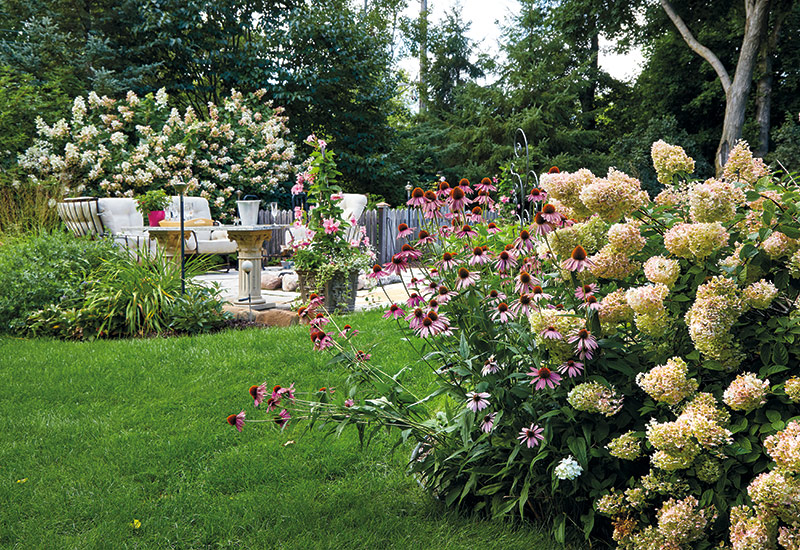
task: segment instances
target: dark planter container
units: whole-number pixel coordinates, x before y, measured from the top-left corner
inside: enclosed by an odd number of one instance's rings
[[[359,270],[353,270],[349,274],[337,273],[318,290],[316,288],[315,273],[311,271],[298,270],[298,287],[303,301],[307,302],[311,293],[317,292],[325,298],[324,306],[329,311],[350,312],[354,310],[358,285]]]

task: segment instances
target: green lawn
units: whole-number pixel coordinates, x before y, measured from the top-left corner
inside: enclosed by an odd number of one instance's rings
[[[560,547],[533,526],[470,520],[445,513],[404,472],[407,446],[390,453],[393,439],[379,436],[367,450],[360,450],[354,433],[335,440],[296,428],[280,433],[264,425],[247,425],[241,435],[225,422],[226,415],[253,408],[246,389],[253,383],[287,384],[293,381],[305,389],[341,384],[344,375],[326,364],[326,356],[311,352],[305,326],[286,329],[231,331],[208,336],[84,343],[0,338],[0,524],[0,548],[242,548],[275,549],[509,549],[542,550]],[[387,327],[376,312],[347,319],[363,332],[357,337],[362,350],[375,343],[374,357],[398,368],[414,359],[396,341],[381,334]],[[429,379],[421,372],[418,384],[425,385]],[[141,522],[139,530],[130,526],[135,518]]]

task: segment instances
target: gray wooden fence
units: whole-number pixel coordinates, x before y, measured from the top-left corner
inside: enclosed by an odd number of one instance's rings
[[[382,264],[388,262],[391,258],[409,239],[397,239],[398,227],[401,223],[405,223],[410,227],[418,229],[427,223],[419,210],[403,208],[395,209],[379,204],[377,209],[364,211],[359,221],[366,229],[366,234],[377,255],[377,261]],[[260,210],[258,218],[258,224],[267,224],[290,225],[294,220],[294,212],[289,210],[281,210],[273,217],[269,210]],[[270,257],[275,257],[280,255],[281,246],[287,242],[286,230],[282,230],[275,233],[270,241],[266,242],[264,254]],[[492,213],[487,213],[487,219],[495,219],[496,215]],[[446,220],[440,220],[441,226],[450,222]],[[416,241],[416,230],[410,240]]]

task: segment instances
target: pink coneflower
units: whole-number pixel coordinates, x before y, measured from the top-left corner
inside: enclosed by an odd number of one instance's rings
[[[352,329],[351,325],[348,324],[347,323],[339,333],[339,337],[344,338],[348,338],[354,336],[358,334],[358,330]]]
[[[407,237],[413,233],[413,228],[409,228],[408,224],[402,223],[398,225],[398,235],[397,237],[398,239]]]
[[[314,350],[321,351],[333,346],[334,345],[333,341],[330,336],[331,333],[326,333],[322,331],[316,329],[312,329],[310,336],[314,346]]]
[[[409,297],[406,301],[406,305],[409,307],[416,307],[425,301],[418,293],[412,292]]]
[[[427,314],[427,318],[431,319],[433,323],[434,329],[439,333],[443,332],[448,331],[449,327],[449,319],[445,316],[437,312],[437,310],[431,309]]]
[[[233,415],[229,415],[227,418],[227,422],[231,425],[235,427],[241,433],[245,420],[245,412],[243,409],[240,413]]]
[[[476,237],[477,233],[469,224],[463,224],[460,229],[455,232],[456,236],[461,238],[470,237]]]
[[[520,444],[527,444],[527,448],[532,448],[538,445],[543,439],[542,432],[543,434],[543,429],[533,423],[529,426],[531,427],[523,428],[519,433],[518,439],[520,440]]]
[[[534,242],[529,231],[524,229],[523,229],[513,243],[514,248],[518,250],[530,250],[534,248]]]
[[[478,412],[488,407],[489,403],[488,399],[490,396],[490,394],[486,392],[466,392],[467,403],[467,407],[474,412]]]
[[[294,400],[295,398],[295,393],[294,383],[291,383],[289,387],[285,387],[275,386],[273,389],[273,395],[277,395],[282,397],[285,396],[289,399]]]
[[[593,263],[589,260],[588,260],[586,251],[582,246],[578,245],[573,250],[570,258],[562,262],[562,268],[568,271],[575,271],[580,272]]]
[[[463,178],[459,180],[458,187],[462,189],[466,194],[471,195],[473,194],[473,191],[470,187],[470,183],[468,179],[467,178]]]
[[[547,197],[547,193],[537,188],[535,186],[527,197],[528,202],[541,202],[546,201]]]
[[[418,239],[417,246],[423,246],[429,244],[435,243],[435,237],[429,234],[429,232],[425,230],[421,230],[418,234]]]
[[[348,408],[352,407],[355,403],[354,399],[350,398],[349,398],[344,401],[344,406]]]
[[[480,223],[483,219],[483,210],[480,206],[476,206],[469,211],[468,215],[467,213],[467,218],[470,223]]]
[[[501,302],[497,304],[495,311],[492,315],[493,320],[499,320],[502,324],[514,319],[514,314],[505,302]]]
[[[533,271],[537,271],[539,263],[537,257],[525,257],[520,260],[520,269],[524,271],[532,272]]]
[[[282,409],[279,413],[275,420],[280,428],[284,428],[287,423],[291,417],[290,413],[286,409]]]
[[[539,390],[548,387],[552,389],[559,385],[562,377],[557,373],[546,367],[542,367],[540,368],[531,368],[531,372],[527,373],[527,375],[532,377],[530,384],[535,386],[535,390]]]
[[[321,296],[316,293],[311,293],[309,296],[309,301],[308,306],[309,310],[316,309],[324,304],[324,296]]]
[[[495,412],[485,414],[482,420],[480,426],[481,430],[485,433],[489,433],[492,431],[497,413]]]
[[[440,199],[447,197],[451,193],[450,185],[445,181],[441,181],[438,185],[438,195]]]
[[[513,312],[519,315],[527,315],[533,310],[533,305],[531,297],[527,294],[522,294],[514,303],[511,308]]]
[[[378,264],[375,264],[372,269],[372,272],[367,275],[367,277],[372,278],[378,278],[387,277],[391,274],[383,270],[383,267]]]
[[[490,303],[498,303],[506,299],[506,295],[503,293],[495,289],[489,290],[486,300]]]
[[[479,191],[475,201],[478,204],[485,207],[487,206],[491,206],[494,202],[487,191]]]
[[[442,269],[447,270],[453,269],[455,267],[459,264],[455,254],[447,252],[442,254],[442,259],[440,260],[439,265]]]
[[[473,254],[469,261],[469,265],[481,265],[486,263],[490,261],[490,257],[488,252],[482,247],[475,247],[473,250]]]
[[[545,235],[554,230],[554,225],[547,221],[541,213],[537,213],[534,217],[533,221],[532,228],[535,234],[540,235]]]
[[[357,350],[354,357],[356,361],[360,362],[364,362],[368,361],[371,357],[371,354],[365,352],[361,350]]]
[[[500,367],[493,354],[485,362],[481,372],[482,376],[485,376],[499,372]]]
[[[490,222],[487,226],[487,232],[490,234],[495,234],[500,232],[501,231],[499,227],[493,222]]]
[[[465,191],[460,187],[455,187],[450,191],[450,195],[447,201],[448,205],[453,212],[463,211],[469,203],[469,199],[466,198]]]
[[[471,272],[467,269],[463,267],[458,269],[456,288],[462,290],[466,288],[475,284],[479,279],[477,273]]]
[[[532,299],[536,302],[545,299],[552,299],[552,295],[545,293],[541,286],[536,285],[532,287],[530,294]]]
[[[561,214],[557,212],[555,206],[548,203],[549,204],[544,204],[540,213],[545,219],[552,224],[556,225],[560,224],[562,218]]]
[[[551,325],[547,327],[540,333],[542,337],[546,339],[550,339],[559,340],[563,338],[563,335],[553,326]]]
[[[386,310],[383,316],[384,319],[391,318],[395,319],[402,318],[404,314],[402,308],[396,304],[392,304],[389,309]]]
[[[574,377],[580,375],[583,371],[584,364],[573,360],[568,360],[561,365],[560,365],[558,369],[561,374],[565,374],[570,377]]]
[[[528,272],[522,270],[516,278],[515,291],[521,294],[529,292],[533,288],[536,281]]]
[[[422,321],[426,316],[424,312],[421,308],[416,308],[409,314],[405,318],[406,321],[409,322],[409,328],[416,330],[422,326]]]
[[[591,283],[592,284],[583,285],[579,287],[575,290],[575,297],[584,301],[586,297],[594,294],[594,293],[597,288],[597,284]]]
[[[266,401],[267,411],[270,412],[276,409],[280,404],[281,399],[279,395],[273,393]]]
[[[439,199],[436,192],[432,191],[425,191],[425,202],[423,209],[424,217],[427,219],[441,217],[440,209],[443,204]]]
[[[437,299],[435,298],[431,298],[427,304],[429,308],[435,311],[438,311],[439,303]]]
[[[384,270],[392,274],[400,275],[403,271],[407,269],[408,263],[406,259],[398,254],[395,254],[389,263],[385,264]]]
[[[339,230],[341,221],[330,218],[325,218],[322,223],[324,229],[326,234],[331,234],[335,233]]]
[[[600,303],[594,295],[588,295],[584,300],[583,304],[580,305],[581,308],[593,310],[598,311],[601,307]]]
[[[254,400],[254,407],[258,407],[264,400],[267,392],[266,382],[259,385],[252,385],[249,389],[249,393]]]
[[[417,187],[412,190],[411,197],[407,202],[408,206],[416,207],[420,207],[425,204],[424,195],[424,191],[419,187]]]
[[[491,179],[485,177],[480,181],[482,182],[474,184],[474,188],[480,192],[491,192],[496,191],[496,187],[493,184]]]
[[[400,251],[397,255],[402,257],[404,260],[409,261],[417,260],[419,258],[423,255],[422,251],[415,249],[412,245],[408,244],[403,244]]]
[[[437,303],[444,304],[450,300],[458,295],[456,292],[449,290],[446,286],[442,285],[438,287],[436,295]]]
[[[425,338],[436,335],[438,332],[434,326],[434,322],[429,316],[425,316],[422,320],[417,328],[418,334],[421,338]]]
[[[594,350],[598,349],[598,345],[596,340],[589,330],[585,329],[579,329],[570,336],[567,342],[576,344],[576,355],[582,360],[592,358]]]
[[[500,272],[505,272],[513,268],[517,265],[517,261],[515,256],[512,251],[502,250],[498,256],[498,259],[495,265],[496,269]]]
[[[315,317],[311,322],[310,325],[315,328],[320,329],[329,323],[329,319],[328,319],[321,313],[317,313]]]

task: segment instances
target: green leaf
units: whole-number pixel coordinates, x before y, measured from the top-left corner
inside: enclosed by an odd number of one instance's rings
[[[566,515],[563,513],[558,516],[554,522],[553,535],[556,541],[560,543],[560,544],[564,544],[565,540],[566,519]]]
[[[465,335],[465,331],[461,331],[460,338],[459,348],[459,352],[462,358],[466,360],[469,356],[469,347]]]
[[[781,415],[778,411],[770,409],[769,409],[765,411],[765,414],[770,423],[780,422],[782,420]]]
[[[772,348],[772,359],[775,364],[780,365],[787,365],[789,357],[788,351],[785,345],[781,343],[776,343]]]

